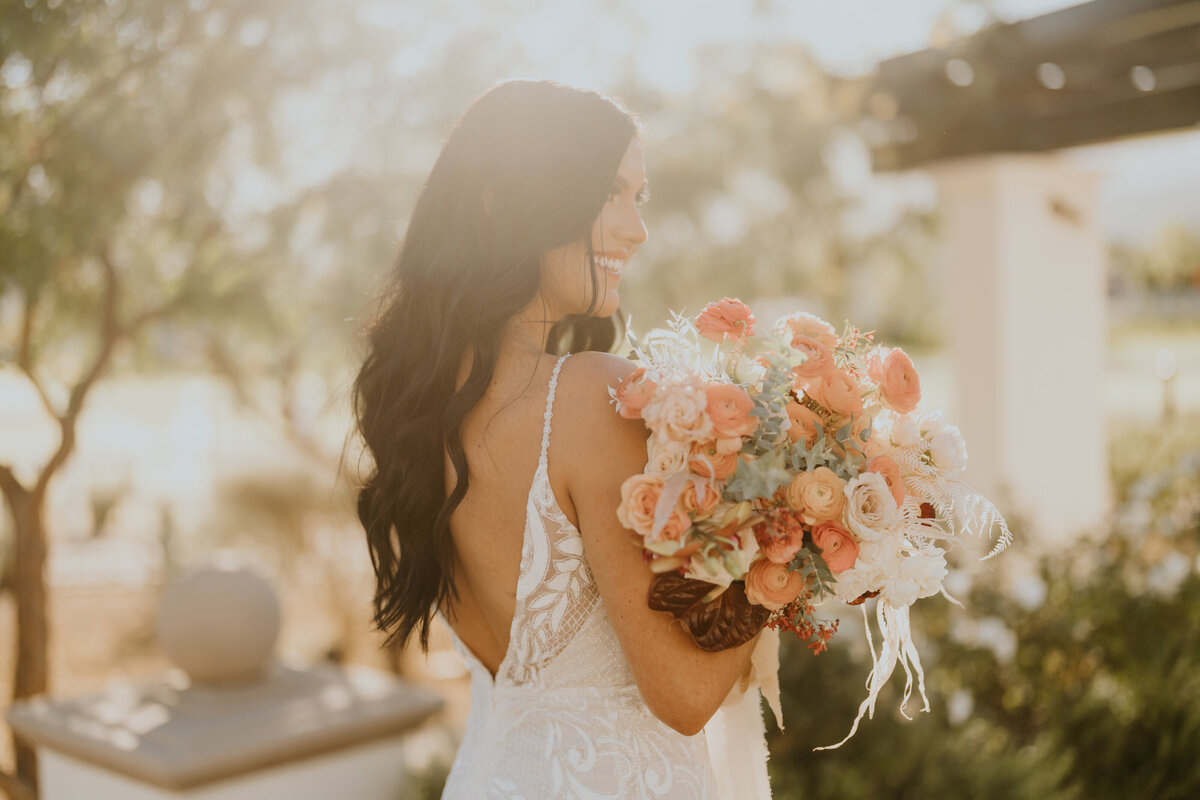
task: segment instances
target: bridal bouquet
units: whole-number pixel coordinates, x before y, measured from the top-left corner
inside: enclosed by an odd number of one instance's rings
[[[649,431],[647,467],[624,483],[617,517],[632,533],[656,577],[649,598],[650,607],[675,614],[702,649],[715,651],[746,643],[765,625],[793,632],[817,653],[825,649],[838,624],[819,617],[817,609],[837,604],[862,605],[873,662],[867,693],[847,740],[865,715],[873,715],[876,697],[899,663],[906,672],[905,705],[916,679],[927,712],[922,665],[909,628],[908,608],[919,599],[945,593],[946,553],[961,536],[1000,533],[988,558],[1007,547],[1012,536],[996,508],[959,478],[967,457],[962,435],[937,411],[921,409],[919,375],[903,350],[875,345],[872,334],[848,326],[840,335],[826,321],[802,312],[783,318],[769,335],[757,334],[754,313],[739,300],[727,298],[709,305],[694,320],[676,315],[669,330],[656,329],[633,343],[632,359],[640,366],[610,392],[619,415],[644,422]],[[877,652],[864,602],[877,597],[875,616],[882,642]]]

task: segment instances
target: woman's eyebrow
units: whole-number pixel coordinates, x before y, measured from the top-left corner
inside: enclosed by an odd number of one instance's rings
[[[617,175],[614,180],[614,182],[619,188],[623,190],[629,186],[629,182],[621,176]],[[639,188],[640,191],[647,188],[647,182],[643,182]]]

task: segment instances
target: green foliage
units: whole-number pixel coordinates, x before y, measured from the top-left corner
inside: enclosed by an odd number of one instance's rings
[[[1200,793],[1200,654],[1200,576],[1195,569],[1200,548],[1200,450],[1191,451],[1163,469],[1142,476],[1130,488],[1110,530],[1018,570],[1043,591],[1025,599],[991,572],[982,572],[963,609],[932,601],[913,607],[913,629],[925,661],[932,712],[908,722],[899,715],[896,680],[881,694],[877,712],[841,750],[813,752],[811,748],[838,741],[863,698],[862,684],[846,677],[868,674],[865,648],[843,638],[816,659],[795,642],[785,642],[781,680],[787,730],[770,736],[773,795],[782,800],[849,797],[940,798],[1185,798]],[[1011,632],[1017,646],[1010,656],[996,637],[980,634],[999,625]],[[1143,520],[1141,525],[1129,524],[1131,514]]]

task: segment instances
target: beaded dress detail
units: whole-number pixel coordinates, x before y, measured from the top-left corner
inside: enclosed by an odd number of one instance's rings
[[[443,800],[542,800],[574,798],[598,800],[713,798],[717,797],[705,734],[685,737],[658,720],[644,704],[586,562],[580,533],[561,511],[550,486],[547,457],[554,400],[559,373],[567,355],[556,362],[549,384],[539,460],[528,497],[515,607],[508,648],[494,677],[451,630],[453,645],[467,663],[471,678],[471,705],[465,733],[446,784]]]

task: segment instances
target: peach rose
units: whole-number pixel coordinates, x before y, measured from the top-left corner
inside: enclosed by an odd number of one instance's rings
[[[694,514],[696,518],[706,518],[712,515],[721,500],[720,492],[708,482],[689,480],[682,491],[679,498],[679,506],[682,511]]]
[[[868,376],[879,385],[881,402],[886,407],[899,414],[907,414],[915,409],[921,397],[919,376],[909,356],[899,348],[894,348],[889,351],[875,351],[867,359]]]
[[[738,461],[738,452],[720,453],[715,442],[697,442],[692,445],[691,452],[688,463],[690,470],[701,477],[722,481],[732,476],[737,469]]]
[[[850,532],[835,522],[829,521],[815,526],[812,531],[812,538],[815,545],[822,550],[821,554],[832,573],[839,573],[854,566],[859,550],[858,546]]]
[[[648,536],[646,541],[650,543],[665,540],[678,542],[691,527],[692,523],[688,515],[681,510],[675,509],[668,518],[663,527],[656,536]]]
[[[905,495],[905,487],[898,466],[888,455],[878,455],[870,459],[864,471],[877,473],[882,475],[896,501],[897,507],[902,506]]]
[[[653,530],[656,505],[664,487],[663,478],[654,475],[638,474],[630,477],[622,484],[621,491],[622,501],[616,512],[621,524],[643,536],[648,536]]]
[[[642,409],[642,418],[661,443],[683,443],[708,440],[712,432],[712,422],[706,412],[707,398],[703,390],[686,384],[670,385],[665,392],[659,391],[656,397]]]
[[[690,449],[686,444],[674,443],[662,444],[654,437],[647,437],[647,465],[645,471],[651,474],[666,476],[685,469],[690,455]]]
[[[859,416],[863,410],[861,394],[855,381],[842,371],[836,370],[807,382],[804,387],[804,392],[821,406],[845,417]]]
[[[629,419],[640,419],[642,410],[652,399],[657,386],[655,382],[646,377],[646,367],[640,367],[621,381],[615,392],[618,413],[623,417]]]
[[[822,466],[810,471],[800,473],[787,485],[785,494],[788,506],[802,515],[805,522],[810,525],[839,518],[845,506],[845,481],[827,467]]]
[[[731,384],[715,383],[707,386],[705,390],[707,398],[706,410],[712,422],[714,434],[719,438],[738,438],[738,450],[741,446],[740,437],[753,434],[758,426],[758,417],[749,416],[754,407],[754,403],[742,387]]]
[[[805,312],[798,312],[779,321],[784,330],[791,333],[793,337],[800,336],[805,336],[816,340],[831,350],[837,346],[837,337],[835,329],[827,322],[816,316]]]
[[[811,446],[817,439],[817,425],[825,425],[820,416],[804,405],[796,402],[789,402],[786,409],[791,425],[786,433],[792,442],[804,441],[805,446]]]
[[[730,339],[742,345],[748,337],[754,335],[755,318],[748,306],[738,299],[724,297],[722,300],[708,304],[696,319],[696,326],[701,335],[705,338],[718,343]]]
[[[784,565],[776,563],[761,557],[753,563],[745,577],[746,596],[750,601],[771,610],[778,610],[796,599],[804,589],[804,580],[799,572],[789,572]]]
[[[793,368],[792,373],[801,382],[816,378],[831,372],[836,368],[831,350],[819,341],[809,336],[803,335],[796,335],[792,341],[792,347],[806,357],[805,362]]]

